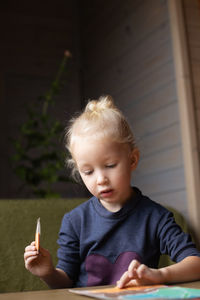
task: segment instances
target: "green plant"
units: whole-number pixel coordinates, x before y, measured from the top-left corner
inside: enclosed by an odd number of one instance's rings
[[[63,150],[58,145],[58,140],[63,132],[64,128],[60,121],[55,119],[53,115],[49,112],[49,108],[55,104],[55,98],[59,93],[64,84],[63,77],[66,70],[67,61],[71,56],[70,51],[65,51],[64,57],[60,65],[55,79],[52,83],[49,90],[42,96],[39,96],[35,102],[28,106],[26,110],[28,118],[19,128],[19,138],[11,140],[14,146],[15,152],[12,157],[13,167],[14,172],[23,182],[20,190],[28,187],[31,195],[44,198],[51,197],[59,197],[60,195],[54,191],[53,183],[64,181],[71,181],[68,177],[63,175],[64,165],[64,159],[65,155]]]

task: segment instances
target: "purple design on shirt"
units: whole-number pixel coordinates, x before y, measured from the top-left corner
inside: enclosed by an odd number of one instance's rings
[[[94,254],[90,255],[86,258],[85,265],[86,270],[88,274],[88,279],[87,286],[101,285],[112,284],[116,284],[116,281],[119,280],[123,273],[127,270],[130,263],[133,259],[136,259],[141,262],[141,258],[140,257],[137,253],[133,252],[124,252],[119,255],[114,263],[111,263],[107,258],[103,256],[98,254]]]

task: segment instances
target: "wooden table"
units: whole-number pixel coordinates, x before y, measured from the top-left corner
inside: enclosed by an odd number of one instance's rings
[[[69,292],[68,289],[59,289],[55,290],[50,290],[36,291],[24,292],[10,293],[6,293],[0,294],[0,300],[82,300],[91,299],[93,298],[88,298],[84,296],[79,295]],[[196,281],[194,282],[179,284],[176,285],[180,286],[195,288],[199,288],[200,290],[200,281]]]

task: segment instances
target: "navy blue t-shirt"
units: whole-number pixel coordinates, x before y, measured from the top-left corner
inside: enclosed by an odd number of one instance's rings
[[[178,262],[188,256],[200,256],[189,235],[183,232],[179,226],[174,221],[173,214],[163,207],[142,194],[137,188],[134,188],[133,196],[128,200],[122,209],[114,213],[106,210],[97,198],[93,197],[70,212],[64,215],[59,235],[58,244],[59,243],[57,268],[64,270],[73,281],[75,286],[86,286],[114,284],[128,268],[131,261],[135,259],[148,266],[153,268],[157,268],[160,254],[168,254],[174,262]]]

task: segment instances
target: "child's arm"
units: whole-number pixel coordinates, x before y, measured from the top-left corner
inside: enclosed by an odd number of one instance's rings
[[[140,264],[137,260],[133,260],[130,264],[128,270],[125,272],[117,283],[118,288],[122,288],[128,285],[138,285],[155,284],[168,283],[183,282],[196,280],[200,280],[200,257],[194,256],[190,256],[177,263],[163,268],[157,269],[153,269],[146,266],[147,265]]]
[[[39,277],[45,282],[46,282],[49,287],[54,288],[63,288],[72,287],[73,283],[71,279],[68,276],[63,270],[54,268],[51,257],[49,251],[41,247],[40,248],[39,254],[36,248],[35,241],[25,248],[24,258],[25,264],[26,269],[30,271],[33,275],[35,275]]]

